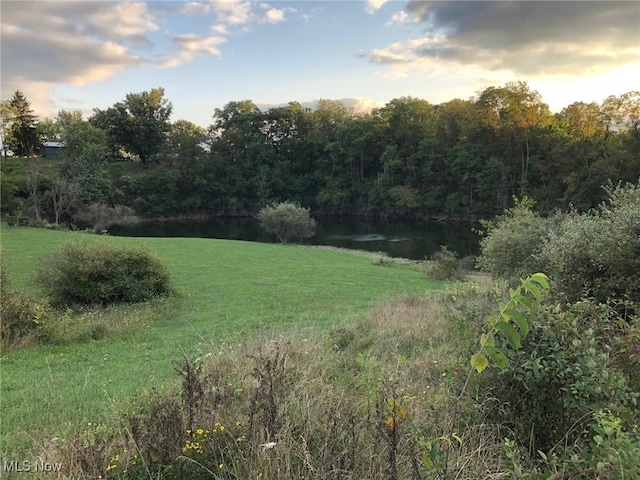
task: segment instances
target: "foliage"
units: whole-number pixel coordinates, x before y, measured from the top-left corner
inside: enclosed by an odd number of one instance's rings
[[[639,304],[640,298],[640,183],[614,187],[610,185],[606,188],[609,198],[608,202],[601,204],[597,210],[582,214],[574,213],[560,224],[560,228],[553,232],[536,256],[556,283],[558,292],[564,294],[569,302],[575,302],[585,295],[592,297],[598,302],[605,302],[611,299],[626,300]]]
[[[470,361],[472,367],[480,374],[489,364],[488,358],[492,360],[494,364],[504,370],[507,366],[507,360],[506,351],[501,348],[500,343],[505,343],[497,341],[496,335],[500,335],[512,349],[516,351],[521,347],[522,341],[528,334],[531,327],[527,317],[535,313],[536,307],[541,301],[541,291],[548,289],[548,279],[543,273],[536,273],[520,281],[521,285],[514,289],[509,289],[509,299],[507,303],[499,302],[499,310],[497,315],[491,315],[486,319],[490,327],[488,332],[482,334],[479,339],[480,347],[480,352],[473,355]]]
[[[519,438],[527,438],[536,449],[546,452],[564,445],[579,444],[584,438],[584,430],[589,428],[592,413],[601,410],[608,410],[621,417],[626,431],[638,421],[637,415],[625,413],[637,411],[638,391],[634,391],[628,373],[637,362],[622,354],[624,342],[622,337],[635,327],[629,327],[610,305],[594,305],[585,300],[564,311],[553,305],[543,308],[541,317],[531,327],[528,340],[520,350],[507,352],[508,361],[502,375],[494,379],[503,403],[502,413],[513,424],[513,428]]]
[[[3,135],[3,146],[5,155],[8,146],[12,149],[16,155],[25,156],[31,156],[36,152],[37,146],[37,133],[36,128],[37,118],[33,113],[30,103],[21,91],[17,90],[11,99],[3,103],[2,113]]]
[[[155,88],[148,91],[127,94],[125,100],[118,103],[106,110],[95,109],[94,115],[90,120],[93,125],[105,131],[111,144],[112,153],[118,155],[120,148],[138,156],[143,166],[148,164],[163,147],[169,127],[169,120],[172,110],[172,105],[164,96],[164,88]]]
[[[620,417],[606,410],[593,411],[591,422],[591,429],[585,432],[586,439],[585,444],[574,445],[550,454],[539,453],[542,459],[540,468],[536,469],[542,478],[578,478],[582,477],[603,478],[614,480],[621,480],[631,478],[635,478],[640,475],[640,443],[637,438],[638,433],[637,426],[630,429],[625,427]]]
[[[396,98],[370,113],[356,115],[338,101],[322,99],[313,111],[296,102],[262,111],[252,100],[232,101],[214,112],[212,124],[205,129],[183,120],[170,123],[171,105],[161,88],[125,95],[125,99],[104,110],[99,110],[86,122],[80,112],[60,111],[54,125],[46,119],[41,122],[40,134],[56,136],[67,144],[65,155],[72,160],[85,154],[85,147],[92,144],[110,159],[138,158],[144,167],[160,166],[170,181],[170,194],[162,183],[132,174],[133,184],[140,184],[136,195],[129,194],[122,200],[141,215],[170,217],[192,214],[252,215],[265,205],[286,199],[309,207],[313,212],[475,220],[497,215],[512,205],[512,196],[535,198],[541,215],[575,206],[581,212],[597,206],[607,194],[599,187],[607,182],[635,182],[640,175],[640,143],[638,133],[638,91],[610,97],[600,104],[575,102],[553,116],[539,94],[522,81],[487,87],[470,100],[455,99],[438,105],[413,97]],[[107,185],[108,203],[120,203],[117,194],[120,184]],[[1,126],[4,136],[9,135],[13,117],[4,113]],[[527,273],[516,272],[514,280]]]
[[[547,220],[533,211],[534,201],[525,196],[522,200],[515,199],[515,207],[506,210],[504,214],[499,216],[495,225],[488,221],[481,221],[484,231],[480,232],[483,236],[481,240],[481,254],[477,260],[479,268],[489,273],[496,278],[504,279],[514,284],[520,279],[536,271],[546,271],[543,267],[536,265],[535,258],[544,245],[544,241],[559,220],[558,216]]]
[[[169,274],[158,258],[151,252],[143,248],[120,248],[104,243],[89,244],[75,241],[63,245],[59,252],[43,260],[38,268],[38,282],[54,305],[88,305],[124,302],[140,302],[159,296],[170,294],[172,290]]]
[[[34,333],[40,326],[46,322],[51,312],[47,305],[34,302],[25,295],[13,291],[10,284],[9,275],[7,271],[1,253],[0,255],[0,317],[2,320],[0,323],[0,344],[3,349],[11,347],[22,342],[29,341],[28,337]]]
[[[81,225],[90,226],[96,232],[104,232],[111,226],[117,224],[129,224],[136,223],[139,219],[135,216],[135,212],[131,208],[123,206],[110,206],[104,203],[97,202],[91,204],[81,212],[77,212],[74,216],[74,221]]]
[[[267,232],[275,234],[283,245],[292,241],[301,240],[311,237],[315,233],[316,223],[314,219],[310,216],[309,210],[293,202],[282,202],[265,207],[261,209],[258,215],[258,219],[261,225]]]
[[[427,275],[439,280],[452,280],[461,281],[465,279],[465,274],[461,260],[457,256],[455,252],[450,251],[446,245],[442,245],[440,251],[436,252],[431,259],[431,262],[428,263],[425,270]]]

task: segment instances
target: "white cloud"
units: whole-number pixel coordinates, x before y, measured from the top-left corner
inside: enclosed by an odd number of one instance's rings
[[[220,23],[231,25],[240,25],[248,23],[252,20],[252,13],[251,2],[242,0],[211,0],[211,5],[216,13]]]
[[[265,19],[267,23],[278,23],[284,21],[284,11],[280,9],[272,8],[267,11],[265,15]]]
[[[92,14],[88,15],[88,20],[93,28],[94,28],[107,38],[114,39],[122,39],[139,37],[150,31],[155,31],[159,29],[156,23],[153,14],[149,11],[147,3],[141,2],[126,2],[114,4],[112,8],[106,9],[101,9]]]
[[[203,37],[193,34],[186,34],[173,37],[173,41],[180,49],[180,53],[167,59],[162,63],[162,67],[169,68],[191,61],[196,56],[202,54],[208,54],[220,57],[221,53],[217,47],[227,40],[223,37],[216,36],[212,37]]]
[[[217,35],[223,36],[227,36],[230,34],[229,30],[227,26],[222,24],[215,24],[210,27],[209,30],[213,33]]]
[[[390,19],[386,22],[386,26],[400,25],[404,25],[409,22],[410,22],[410,18],[408,14],[404,11],[399,11],[392,15]]]
[[[366,5],[365,9],[369,14],[373,14],[383,6],[389,0],[366,0]]]
[[[201,15],[209,13],[211,10],[211,5],[206,3],[191,1],[187,1],[182,7],[180,11],[185,14],[190,15]]]
[[[370,113],[374,109],[383,107],[386,103],[368,98],[363,98],[357,97],[355,98],[342,98],[338,100],[342,103],[351,111],[355,114],[359,114]]]

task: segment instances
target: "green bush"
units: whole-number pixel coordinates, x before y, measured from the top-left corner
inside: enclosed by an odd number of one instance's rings
[[[0,255],[0,345],[4,348],[10,348],[24,342],[29,343],[29,339],[41,325],[45,323],[50,313],[49,306],[31,301],[29,298],[22,294],[16,293],[10,288],[9,275],[4,266]]]
[[[539,319],[531,324],[531,330],[520,350],[505,350],[508,360],[505,369],[493,380],[497,395],[502,400],[501,419],[511,421],[517,437],[542,451],[548,451],[559,444],[577,444],[584,440],[584,431],[589,428],[593,411],[606,410],[618,415],[628,412],[637,412],[625,414],[625,427],[629,428],[640,420],[637,411],[638,392],[634,391],[629,373],[633,367],[631,358],[625,354],[625,337],[635,329],[624,322],[612,306],[594,304],[585,299],[564,310],[555,305],[544,307]]]
[[[506,280],[515,285],[519,279],[537,271],[547,272],[536,260],[536,256],[540,251],[547,236],[561,220],[561,215],[548,219],[542,218],[532,210],[535,203],[525,196],[521,201],[517,200],[514,207],[505,211],[495,225],[487,221],[482,222],[483,228],[481,243],[481,254],[478,258],[477,263],[480,269],[489,273],[494,277]]]
[[[609,201],[597,210],[583,214],[575,213],[567,217],[556,231],[552,232],[537,256],[539,262],[545,265],[545,270],[557,285],[568,301],[575,302],[585,294],[599,302],[605,302],[611,299],[626,300],[640,304],[640,185],[629,185],[607,188]]]
[[[457,257],[455,253],[449,250],[447,246],[442,246],[440,251],[436,252],[432,257],[431,262],[426,265],[426,274],[433,278],[440,280],[454,280],[463,281],[465,278],[465,273],[462,263]]]
[[[107,304],[122,302],[141,302],[154,297],[170,294],[172,290],[169,274],[156,256],[145,248],[123,248],[104,243],[89,244],[77,242],[71,242],[64,245],[59,252],[43,261],[37,275],[37,281],[49,298],[53,305],[84,305]]]
[[[275,234],[282,244],[311,237],[315,233],[316,223],[314,219],[310,216],[309,210],[295,203],[289,202],[281,202],[262,208],[258,215],[258,219],[261,225],[267,232]]]

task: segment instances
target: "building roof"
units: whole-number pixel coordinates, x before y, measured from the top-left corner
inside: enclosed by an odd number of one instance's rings
[[[52,141],[45,141],[47,142],[43,142],[43,146],[48,147],[57,148],[61,148],[66,147],[66,144],[62,142]]]

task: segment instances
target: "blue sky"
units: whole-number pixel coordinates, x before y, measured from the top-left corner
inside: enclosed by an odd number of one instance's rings
[[[249,99],[264,107],[295,101],[310,105],[319,98],[342,100],[356,111],[365,111],[402,96],[418,97],[436,104],[457,98],[470,98],[482,89],[524,79],[555,112],[575,101],[603,101],[606,97],[640,89],[640,2],[585,1],[443,2],[384,0],[340,1],[321,0],[275,1],[220,0],[192,1],[127,1],[1,0],[1,98],[6,101],[17,88],[24,92],[38,115],[54,117],[60,109],[79,110],[89,116],[93,108],[107,108],[131,93],[162,86],[173,105],[172,120],[185,119],[205,127],[212,123],[213,112],[229,102]]]

